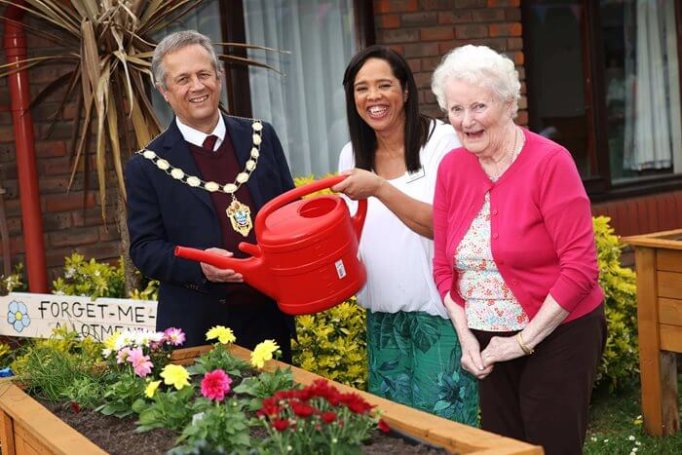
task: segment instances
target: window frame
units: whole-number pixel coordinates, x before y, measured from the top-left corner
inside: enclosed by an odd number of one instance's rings
[[[582,24],[580,32],[583,64],[583,83],[588,136],[587,151],[590,162],[594,170],[594,176],[582,178],[588,194],[592,202],[598,202],[645,195],[674,190],[682,189],[682,174],[653,175],[632,181],[613,184],[611,177],[607,132],[608,120],[606,103],[598,100],[605,100],[606,85],[602,38],[601,34],[599,4],[589,0],[581,0]],[[682,5],[675,0],[675,10],[678,60],[680,64],[680,85],[682,89]],[[531,99],[535,96],[533,79],[527,71],[527,96]],[[528,2],[522,2],[522,20],[525,25],[531,12]],[[529,126],[535,123],[535,112],[528,110]],[[525,58],[527,65],[532,65],[532,58]],[[524,42],[528,41],[524,31]],[[523,52],[528,57],[529,53]]]

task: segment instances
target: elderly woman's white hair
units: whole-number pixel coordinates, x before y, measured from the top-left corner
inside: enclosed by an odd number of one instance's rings
[[[466,45],[454,49],[445,55],[441,63],[433,73],[431,88],[437,99],[439,105],[443,111],[447,111],[447,104],[445,94],[445,90],[448,83],[454,80],[463,81],[480,87],[484,87],[491,90],[501,102],[512,102],[512,116],[516,118],[521,85],[519,81],[519,77],[514,64],[509,58],[485,46]]]

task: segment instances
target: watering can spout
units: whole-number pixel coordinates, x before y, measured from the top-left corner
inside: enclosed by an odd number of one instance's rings
[[[239,259],[204,250],[180,246],[176,246],[175,251],[175,256],[195,261],[209,264],[222,269],[232,269],[243,275],[245,281],[250,285],[277,301],[276,289],[273,285],[272,281],[268,279],[268,275],[259,246],[242,242],[239,246],[240,250],[252,256],[244,259]]]

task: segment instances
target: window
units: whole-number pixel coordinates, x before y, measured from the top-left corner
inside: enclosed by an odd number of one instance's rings
[[[345,67],[356,50],[354,38],[353,0],[244,0],[244,11],[246,42],[286,51],[281,53],[250,50],[248,55],[278,69],[282,74],[255,68],[248,70],[253,115],[272,123],[282,143],[293,175],[322,175],[336,170],[340,150],[349,139],[346,117],[345,98],[342,82]]]
[[[595,2],[584,0],[530,0],[524,3],[524,36],[529,106],[529,128],[555,139],[571,151],[591,195],[672,182],[678,185],[682,176],[682,119],[680,113],[679,35],[678,28],[680,13],[676,8],[674,0],[602,0]]]

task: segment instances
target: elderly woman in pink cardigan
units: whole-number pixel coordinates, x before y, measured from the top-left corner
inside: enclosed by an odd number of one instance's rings
[[[547,454],[580,454],[585,435],[590,395],[606,336],[602,291],[598,283],[598,271],[590,204],[571,154],[563,147],[515,124],[521,85],[512,61],[485,46],[466,45],[448,53],[433,74],[432,89],[463,145],[446,156],[439,167],[433,210],[434,222],[434,278],[462,345],[462,367],[479,378],[482,429],[544,446]]]

